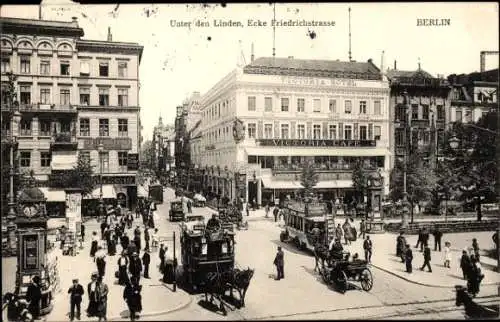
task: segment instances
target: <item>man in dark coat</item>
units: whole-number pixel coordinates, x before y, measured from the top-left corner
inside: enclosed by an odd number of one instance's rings
[[[464,280],[467,280],[470,272],[471,266],[472,265],[471,262],[470,257],[467,252],[468,251],[464,249],[462,252],[462,258],[461,256],[460,266],[462,270],[463,274]]]
[[[145,249],[145,251],[150,249],[149,245],[150,239],[150,235],[148,227],[146,226],[144,229],[145,248],[144,251]]]
[[[409,244],[406,244],[405,259],[406,268],[406,272],[411,273],[412,273],[412,264],[413,256],[412,251]]]
[[[142,264],[141,260],[138,255],[137,252],[134,252],[131,259],[130,260],[129,267],[129,271],[132,276],[133,277],[137,278],[138,282],[140,279],[140,274],[142,271]]]
[[[439,251],[441,251],[441,240],[443,235],[442,231],[441,231],[437,228],[433,231],[434,241],[434,251],[437,251],[439,247]]]
[[[142,287],[136,278],[133,278],[131,282],[127,284],[124,290],[123,297],[125,300],[129,309],[130,317],[131,321],[135,321],[137,317],[137,312],[142,312],[142,298],[141,293]]]
[[[141,249],[141,232],[139,227],[138,225],[134,231],[134,242],[138,251]]]
[[[142,260],[144,267],[144,278],[150,279],[149,278],[149,267],[151,260],[149,252],[149,249],[147,249],[143,255]]]
[[[123,251],[119,259],[118,260],[118,269],[119,267],[118,274],[118,283],[121,285],[126,285],[129,281],[127,270],[127,268],[129,264],[129,260],[127,256],[125,251]]]
[[[29,302],[28,309],[32,316],[35,321],[40,317],[41,301],[42,295],[40,281],[41,283],[40,276],[33,276],[32,283],[28,286],[26,296],[26,300]]]
[[[371,262],[372,250],[372,241],[370,240],[370,236],[366,236],[366,238],[363,243],[363,247],[365,255],[365,260],[369,262],[369,263]]]
[[[418,248],[420,244],[420,246],[422,251],[423,246],[422,245],[423,235],[423,231],[424,230],[420,229],[418,231],[418,236],[417,245],[416,243],[415,248]]]
[[[278,250],[274,260],[274,262],[273,262],[277,269],[277,275],[276,280],[284,279],[284,254],[281,247],[282,246],[278,246]]]
[[[430,264],[431,256],[431,251],[429,246],[427,244],[424,249],[424,262],[421,268],[419,269],[423,271],[425,267],[427,267],[429,272],[433,272],[432,271]]]
[[[166,249],[164,248],[164,244],[162,244],[161,243],[159,252],[160,264],[160,271],[162,274],[165,266]]]
[[[421,250],[422,252],[424,247],[428,246],[429,236],[429,231],[425,228],[423,229],[422,238]]]
[[[130,241],[128,235],[124,232],[121,237],[120,239],[121,247],[122,245],[122,250],[126,250],[128,248]]]
[[[403,236],[404,234],[405,233],[401,231],[399,236],[397,237],[397,241],[396,256],[400,257],[402,263],[405,262],[405,258],[404,260],[405,254],[406,238]]]
[[[278,206],[275,206],[273,210],[273,214],[274,216],[275,222],[277,222],[279,211],[279,210]]]
[[[75,317],[75,305],[76,307],[76,317],[79,321],[81,317],[81,307],[82,297],[84,293],[84,291],[83,286],[78,283],[78,279],[73,279],[73,283],[72,287],[69,288],[68,293],[69,295],[70,293],[70,320],[73,321]]]
[[[106,220],[103,220],[100,226],[101,232],[101,240],[105,239],[105,235],[104,234],[105,230],[107,227],[107,225]]]

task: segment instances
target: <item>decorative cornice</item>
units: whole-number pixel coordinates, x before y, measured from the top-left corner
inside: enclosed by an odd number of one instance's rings
[[[104,106],[106,107],[100,106],[90,106],[78,105],[77,108],[78,111],[90,111],[111,112],[131,112],[140,111],[140,107],[138,106],[130,106],[126,107],[116,106]]]
[[[313,70],[301,69],[288,69],[277,67],[258,66],[254,66],[246,65],[243,70],[245,74],[255,74],[270,75],[289,76],[312,77],[320,77],[343,78],[348,79],[371,80],[380,80],[380,75],[375,73],[346,72],[334,71]]]
[[[77,50],[80,52],[84,51],[95,52],[107,53],[118,54],[124,54],[139,55],[139,61],[141,60],[144,47],[136,43],[109,42],[107,41],[85,40],[78,40],[76,44]]]

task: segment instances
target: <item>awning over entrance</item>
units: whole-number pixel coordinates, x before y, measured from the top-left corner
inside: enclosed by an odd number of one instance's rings
[[[302,187],[303,186],[299,183],[301,182],[294,181],[274,180],[273,180],[269,178],[263,177],[262,180],[263,183],[265,188],[270,189],[301,189]]]
[[[103,185],[102,187],[103,199],[115,199],[116,197],[116,191],[113,185]],[[93,190],[91,196],[85,196],[84,199],[99,199],[100,195],[100,186],[97,187],[97,188]]]
[[[348,156],[357,157],[384,156],[390,153],[387,149],[381,148],[337,147],[335,148],[299,147],[288,148],[284,147],[246,147],[245,150],[248,155],[265,156]]]
[[[326,180],[324,181],[319,181],[313,188],[321,189],[340,188],[351,188],[352,186],[352,181],[350,180]]]
[[[77,155],[76,153],[72,153],[70,154],[53,154],[52,156],[51,165],[51,169],[54,170],[69,170],[74,168],[77,164]]]
[[[66,193],[64,190],[48,188],[46,187],[43,187],[39,188],[43,193],[45,197],[47,202],[66,202]]]

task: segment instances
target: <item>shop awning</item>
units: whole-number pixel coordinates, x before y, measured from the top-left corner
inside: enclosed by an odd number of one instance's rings
[[[77,155],[76,153],[72,153],[70,154],[53,154],[52,156],[51,165],[51,169],[54,170],[69,170],[74,168],[77,164]]]
[[[275,147],[248,147],[244,149],[248,155],[263,156],[350,156],[354,157],[358,156],[362,157],[377,156],[385,156],[390,154],[389,149],[379,148],[374,148],[344,147],[346,148],[338,147],[334,148],[330,147],[326,148],[308,147],[295,147],[291,148]]]
[[[59,189],[55,189],[44,187],[40,187],[42,188],[39,188],[43,193],[45,197],[47,202],[66,202],[66,192],[63,190]]]
[[[143,186],[142,185],[138,185],[137,192],[137,196],[140,197],[146,198],[148,197],[148,193],[147,189]]]
[[[350,180],[326,180],[324,181],[319,181],[313,188],[321,189],[338,188],[351,188],[352,186],[352,181]]]
[[[116,191],[113,185],[103,185],[102,188],[103,199],[115,199],[116,197]],[[82,199],[99,199],[100,195],[100,186],[99,186],[93,190],[91,196],[86,196]]]
[[[263,177],[262,180],[264,187],[268,189],[301,189],[302,187],[303,186],[299,183],[301,182],[294,181],[274,180],[270,179],[272,178]]]

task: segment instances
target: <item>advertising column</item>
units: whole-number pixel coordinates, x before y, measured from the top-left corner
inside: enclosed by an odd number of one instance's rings
[[[81,213],[82,193],[79,191],[66,191],[66,218],[68,227],[68,231],[77,235],[78,236],[81,230],[82,217]]]

